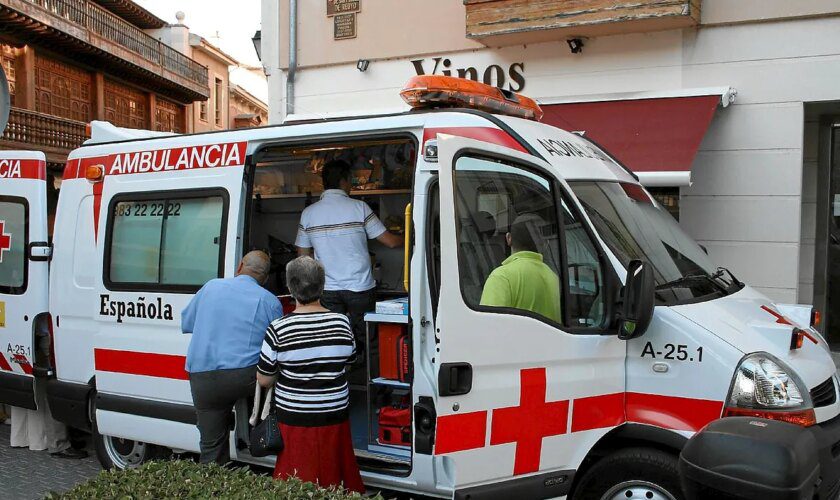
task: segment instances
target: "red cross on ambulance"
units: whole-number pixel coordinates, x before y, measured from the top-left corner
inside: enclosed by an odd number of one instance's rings
[[[4,262],[3,261],[3,257],[5,252],[11,250],[11,234],[7,234],[5,231],[5,220],[0,220],[0,263]]]
[[[546,367],[524,369],[520,370],[520,390],[519,405],[490,410],[489,446],[515,444],[513,476],[540,471],[540,460],[544,438],[567,434],[570,400],[546,401],[547,394]],[[485,448],[488,411],[481,411],[470,413],[443,417],[438,420],[438,440],[435,445],[435,453],[439,455],[465,450]]]

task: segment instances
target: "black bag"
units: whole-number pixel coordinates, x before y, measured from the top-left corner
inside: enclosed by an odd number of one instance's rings
[[[282,451],[284,447],[284,442],[278,424],[277,415],[273,407],[267,417],[256,425],[250,432],[250,443],[249,448],[251,456],[256,457],[263,457],[276,454]]]
[[[261,413],[260,406],[261,388],[257,385],[255,393],[254,409],[251,417],[250,422],[254,426],[249,435],[249,450],[252,457],[263,457],[280,453],[284,447],[283,439],[279,428],[277,415],[273,404],[273,390],[269,388]]]

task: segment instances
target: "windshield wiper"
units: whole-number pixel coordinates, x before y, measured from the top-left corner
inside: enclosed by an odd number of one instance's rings
[[[661,290],[679,287],[681,285],[687,285],[693,282],[698,282],[703,281],[711,283],[716,288],[725,295],[728,293],[728,289],[721,284],[718,280],[723,274],[723,270],[719,270],[712,274],[689,274],[656,286],[656,291]]]

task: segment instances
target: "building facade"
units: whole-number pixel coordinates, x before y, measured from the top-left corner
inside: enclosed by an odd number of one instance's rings
[[[386,112],[406,109],[398,94],[406,80],[415,74],[447,74],[476,79],[536,98],[547,113],[543,121],[593,137],[634,170],[715,260],[774,300],[785,303],[813,303],[825,314],[831,345],[840,347],[840,154],[840,134],[835,134],[840,104],[840,4],[830,0],[785,1],[781,0],[691,0],[624,2],[524,2],[513,0],[406,0],[399,2],[381,0],[297,2],[296,39],[291,44],[289,0],[263,0],[262,58],[269,81],[269,122],[282,122],[288,114],[309,117]],[[351,16],[336,20],[327,10],[330,3]],[[290,45],[297,63],[289,82]]]
[[[194,34],[189,34],[189,44],[191,48],[191,56],[197,61],[208,67],[208,86],[210,90],[210,97],[206,100],[197,102],[192,106],[190,117],[193,132],[201,132],[230,129],[229,103],[230,99],[230,67],[236,65],[237,61],[201,36]]]
[[[0,141],[1,149],[37,149],[45,152],[52,172],[59,176],[68,153],[84,141],[86,124],[92,120],[106,120],[118,126],[182,132],[187,130],[186,111],[191,102],[209,97],[206,67],[149,34],[166,28],[166,23],[129,0],[0,0],[0,55],[10,86],[12,108],[9,122]]]
[[[231,83],[229,95],[230,107],[229,105],[230,128],[244,128],[264,125],[268,123],[268,105],[240,86]]]

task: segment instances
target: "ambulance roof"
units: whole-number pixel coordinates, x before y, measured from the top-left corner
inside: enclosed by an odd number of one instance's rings
[[[247,156],[269,143],[306,137],[319,138],[361,136],[398,130],[424,129],[424,141],[439,132],[470,137],[468,131],[495,129],[496,133],[482,136],[481,139],[529,153],[548,162],[566,180],[588,179],[618,180],[637,183],[634,175],[592,142],[579,136],[543,123],[467,109],[435,109],[397,113],[389,115],[346,117],[301,121],[260,127],[179,135],[155,135],[111,141],[92,141],[71,152],[67,162],[78,159],[139,152],[229,144],[245,144]]]

